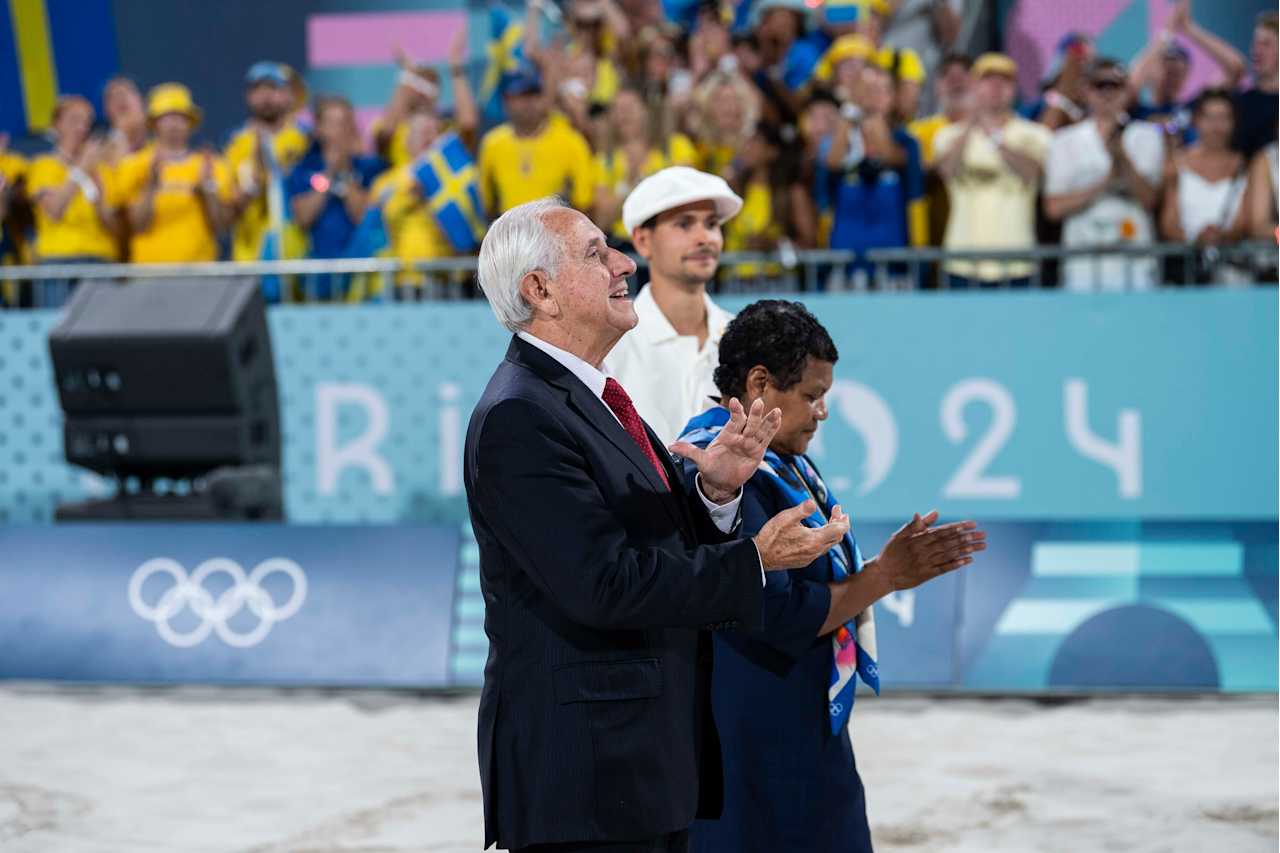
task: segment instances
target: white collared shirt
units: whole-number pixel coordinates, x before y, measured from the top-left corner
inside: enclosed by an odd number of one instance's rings
[[[577,377],[592,393],[615,420],[621,423],[616,414],[602,399],[606,382],[610,374],[607,363],[603,372],[574,354],[553,345],[524,331],[519,331],[517,336],[554,359]],[[699,474],[696,480],[698,495],[706,507],[714,524],[722,532],[727,534],[732,531],[737,516],[742,494],[741,487],[737,496],[724,505],[715,504],[702,493]],[[622,382],[624,390],[630,395],[630,389]]]
[[[640,323],[619,341],[606,359],[607,369],[626,389],[641,416],[666,444],[677,440],[690,419],[713,406],[719,394],[713,376],[718,363],[718,346],[725,329],[733,315],[720,308],[704,294],[707,312],[708,337],[700,349],[695,335],[679,335],[654,300],[650,286],[645,286],[633,301]]]

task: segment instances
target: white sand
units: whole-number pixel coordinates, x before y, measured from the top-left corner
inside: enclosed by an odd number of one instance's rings
[[[127,851],[478,851],[483,836],[473,734],[476,697],[421,697],[381,693],[324,693],[188,688],[177,690],[79,689],[32,685],[0,686],[0,848],[9,851],[89,853]],[[1276,699],[1111,699],[1048,707],[1018,700],[899,698],[860,702],[854,718],[856,753],[868,788],[873,830],[880,851],[1273,851],[1277,850],[1278,739]]]

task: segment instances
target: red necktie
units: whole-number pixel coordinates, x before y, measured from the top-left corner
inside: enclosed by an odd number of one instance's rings
[[[607,378],[602,396],[603,400],[618,418],[624,428],[649,460],[665,485],[670,489],[670,485],[665,471],[646,433],[642,421],[629,396],[618,382],[612,378]]]

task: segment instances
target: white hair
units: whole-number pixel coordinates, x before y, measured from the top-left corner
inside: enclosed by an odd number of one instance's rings
[[[510,331],[516,332],[524,328],[533,318],[533,308],[524,300],[519,285],[527,273],[540,269],[552,278],[556,275],[563,255],[563,238],[546,225],[545,214],[558,209],[567,209],[568,205],[558,196],[550,196],[516,206],[502,214],[489,228],[481,244],[478,261],[478,281],[498,321]]]

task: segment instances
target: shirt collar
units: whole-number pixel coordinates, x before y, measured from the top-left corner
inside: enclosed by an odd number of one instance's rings
[[[540,350],[555,360],[576,376],[597,398],[603,399],[603,393],[608,375],[574,354],[553,345],[523,330],[516,333],[519,338]]]
[[[652,297],[651,286],[647,285],[639,292],[633,304],[639,320],[636,328],[630,334],[639,334],[647,343],[656,344],[676,339],[680,336]],[[708,319],[708,341],[714,343],[718,342],[732,316],[714,303],[704,291],[704,297]]]

